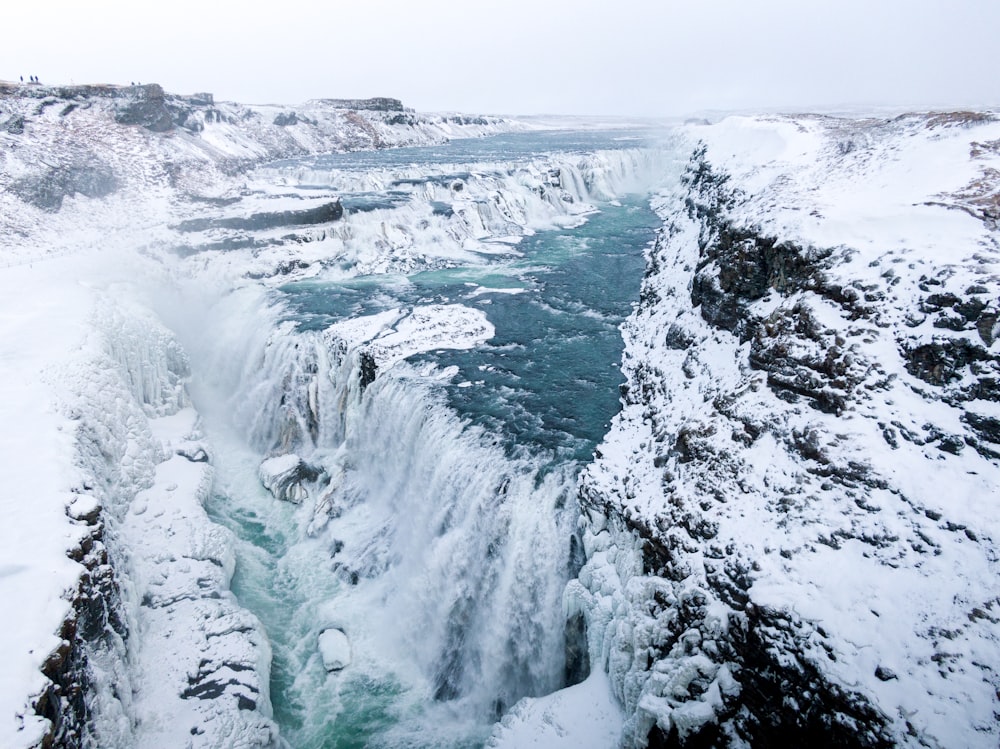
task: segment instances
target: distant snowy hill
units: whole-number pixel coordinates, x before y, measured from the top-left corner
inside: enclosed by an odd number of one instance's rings
[[[593,666],[608,669],[625,711],[628,746],[997,746],[1000,722],[1000,505],[1000,307],[1000,121],[988,114],[957,113],[856,121],[817,117],[742,117],[685,129],[694,149],[681,185],[653,201],[666,223],[649,255],[641,304],[625,326],[625,406],[581,484],[588,562],[570,591],[571,605],[586,613]]]
[[[295,108],[215,102],[211,94],[179,96],[166,93],[156,84],[137,86],[23,86],[0,84],[0,256],[55,255],[89,237],[96,244],[111,233],[129,233],[135,243],[155,241],[169,217],[187,215],[193,203],[210,204],[224,194],[231,199],[240,182],[238,176],[260,163],[307,154],[440,143],[455,137],[472,137],[524,127],[518,123],[493,117],[414,114],[395,100],[315,100]],[[75,226],[71,236],[65,230],[66,222]]]

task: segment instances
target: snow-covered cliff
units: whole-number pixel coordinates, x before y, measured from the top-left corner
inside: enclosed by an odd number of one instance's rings
[[[615,695],[625,709],[626,746],[996,746],[1000,708],[1000,591],[998,559],[1000,476],[1000,359],[998,355],[1000,123],[991,115],[958,113],[863,121],[816,117],[730,118],[717,125],[686,127],[694,149],[681,185],[653,201],[666,222],[650,252],[640,305],[626,324],[624,408],[580,484],[588,561],[566,596],[569,610],[585,613],[592,667],[609,670]]]
[[[307,154],[440,143],[451,138],[480,136],[524,127],[507,119],[454,115],[426,115],[382,109],[345,109],[340,100],[314,100],[295,108],[215,102],[211,94],[171,95],[155,84],[139,86],[21,86],[0,82],[0,254],[5,257],[49,256],[77,250],[83,242],[98,246],[110,235],[130,234],[135,248],[162,240],[170,219],[189,215],[192,205],[211,205],[237,194],[245,172],[256,164]],[[51,220],[57,212],[64,220]]]

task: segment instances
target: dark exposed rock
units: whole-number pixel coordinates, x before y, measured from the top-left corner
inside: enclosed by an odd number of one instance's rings
[[[448,121],[461,125],[488,125],[490,121],[486,118],[481,116],[453,115],[448,118]]]
[[[241,694],[237,695],[237,706],[239,710],[246,710],[251,711],[256,710],[257,705],[255,701],[248,698]]]
[[[384,112],[397,111],[402,112],[404,109],[402,102],[397,99],[385,97],[376,97],[367,99],[321,99],[317,102],[335,108],[357,110],[379,111]]]
[[[21,114],[10,118],[3,126],[7,133],[14,135],[20,135],[24,133],[25,125],[25,118]]]
[[[995,339],[995,332],[998,322],[998,312],[985,309],[978,317],[975,324],[976,329],[981,339],[987,347],[991,346]]]
[[[306,226],[327,223],[339,220],[343,217],[343,207],[339,199],[315,207],[296,211],[284,211],[252,214],[248,217],[232,217],[191,219],[180,222],[174,228],[182,232],[199,232],[215,229],[225,229],[243,231],[258,231],[287,226]]]
[[[103,541],[103,530],[99,506],[96,511],[68,512],[77,522],[87,525],[89,530],[78,546],[70,550],[69,556],[83,565],[84,569],[71,600],[72,610],[59,633],[62,642],[45,660],[41,671],[51,682],[33,702],[36,713],[50,721],[50,726],[39,747],[75,749],[83,746],[85,727],[90,719],[91,707],[86,698],[91,684],[87,653],[102,647],[107,639],[127,636],[127,630],[121,610],[120,592]]]
[[[982,415],[971,412],[966,412],[963,416],[963,420],[971,427],[972,427],[980,438],[996,444],[1000,445],[1000,419],[995,418]]]
[[[778,308],[770,317],[755,324],[756,331],[752,339],[749,360],[752,367],[768,372],[767,384],[781,397],[791,394],[808,398],[813,406],[826,413],[841,414],[851,392],[860,382],[864,371],[854,367],[855,357],[841,339],[823,330],[807,305],[800,302],[789,308]],[[802,340],[818,344],[812,347],[801,346]]]
[[[879,665],[874,672],[875,676],[882,681],[888,681],[899,678],[892,670]]]
[[[294,503],[299,503],[308,496],[308,491],[304,485],[317,482],[325,475],[323,470],[306,462],[294,454],[288,454],[266,460],[261,465],[259,469],[259,476],[262,483],[272,494],[277,499]]]
[[[412,126],[416,124],[417,120],[414,115],[407,113],[401,113],[391,117],[387,121],[388,124],[393,125],[407,125]]]
[[[700,308],[701,316],[712,325],[734,333],[742,340],[747,340],[755,333],[756,323],[746,306],[772,292],[784,295],[806,289],[825,291],[823,273],[832,250],[801,247],[764,235],[757,229],[735,225],[726,218],[726,212],[741,199],[740,195],[727,187],[728,178],[714,171],[704,156],[704,148],[694,154],[682,180],[690,188],[686,204],[688,215],[701,223],[698,266],[691,287],[692,305]],[[829,289],[830,294],[843,294],[843,290],[838,287]]]
[[[943,386],[962,378],[964,370],[975,362],[989,361],[993,358],[986,349],[973,343],[965,338],[945,338],[941,337],[929,343],[917,345],[903,350],[907,371],[914,376],[932,385]]]
[[[860,693],[851,692],[829,682],[815,665],[797,656],[802,647],[794,643],[800,637],[792,620],[782,612],[760,607],[748,607],[746,625],[733,628],[734,645],[741,664],[736,676],[741,685],[740,700],[744,707],[734,718],[734,727],[739,735],[756,747],[808,746],[813,747],[890,747],[895,745],[889,729],[890,719],[881,713]],[[777,645],[776,639],[788,640],[782,645]]]
[[[195,449],[182,448],[177,450],[177,454],[192,462],[203,462],[207,463],[211,461],[208,454],[202,447],[198,447]]]
[[[11,190],[27,203],[44,210],[54,212],[60,209],[65,198],[78,194],[93,198],[105,197],[119,189],[119,181],[110,166],[93,158],[89,161],[48,168],[40,174],[27,177],[17,181],[11,186]]]
[[[580,683],[588,677],[591,669],[589,659],[586,635],[586,619],[582,612],[578,612],[568,619],[565,626],[565,653],[564,686],[569,686]]]
[[[368,351],[362,351],[359,356],[359,383],[362,391],[375,380],[378,370],[378,366],[373,356]]]
[[[141,126],[154,132],[167,132],[174,127],[175,114],[167,105],[166,98],[162,87],[157,84],[147,84],[149,85],[132,87],[133,98],[118,110],[115,119],[120,124]]]
[[[688,734],[682,738],[676,725],[671,725],[670,731],[665,733],[658,725],[654,725],[647,736],[647,749],[700,749],[711,749],[725,745],[718,724],[709,723]]]

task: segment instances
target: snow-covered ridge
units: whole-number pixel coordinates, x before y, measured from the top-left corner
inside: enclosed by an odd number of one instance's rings
[[[0,697],[6,718],[0,729],[3,746],[219,746],[237,740],[248,746],[270,746],[276,741],[268,694],[269,648],[256,620],[239,607],[228,591],[234,560],[228,533],[209,522],[202,505],[212,482],[211,456],[186,392],[190,376],[186,354],[129,283],[108,283],[108,277],[128,276],[133,268],[102,269],[104,258],[85,252],[51,264],[6,268],[1,285],[6,302],[3,331],[5,421],[19,426],[5,431],[4,453],[10,500],[5,501],[4,562],[0,590],[21,612],[1,629],[7,661]]]
[[[110,564],[117,572],[118,595],[103,602],[122,620],[119,628],[104,627],[84,648],[88,706],[83,744],[108,747],[217,746],[230,742],[261,747],[277,745],[277,731],[270,719],[268,684],[270,653],[267,639],[255,618],[239,606],[228,591],[235,563],[229,532],[208,521],[203,505],[212,482],[211,457],[185,389],[189,375],[187,358],[172,335],[147,308],[132,299],[127,288],[104,295],[97,300],[95,360],[78,362],[61,377],[71,396],[66,403],[76,421],[81,492],[101,507]]]
[[[630,746],[694,742],[701,745],[809,744],[947,746],[996,746],[1000,630],[997,489],[1000,484],[1000,361],[996,342],[1000,251],[996,235],[1000,125],[990,114],[907,115],[892,121],[849,121],[824,118],[734,118],[713,126],[687,128],[695,152],[681,185],[655,199],[666,224],[651,252],[640,306],[625,326],[627,388],[624,408],[582,482],[588,562],[568,592],[567,605],[586,614],[592,663],[608,670],[626,715],[624,741]]]
[[[456,137],[472,137],[524,127],[513,121],[456,115],[419,115],[411,112],[343,109],[338,101],[315,100],[296,108],[215,102],[210,93],[181,96],[166,93],[158,86],[19,86],[4,84],[0,86],[0,250],[8,263],[28,256],[54,255],[72,250],[53,213],[75,229],[76,246],[90,235],[95,246],[110,232],[133,232],[137,247],[154,243],[172,217],[187,215],[190,199],[212,199],[235,188],[235,177],[254,164],[313,153],[438,143]]]

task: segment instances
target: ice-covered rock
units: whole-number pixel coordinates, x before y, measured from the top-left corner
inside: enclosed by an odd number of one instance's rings
[[[320,476],[322,471],[308,464],[295,454],[286,454],[264,460],[259,466],[259,477],[265,488],[269,490],[276,499],[299,504],[309,496],[309,491],[303,484],[316,481]]]
[[[609,749],[617,745],[622,726],[621,708],[613,696],[606,672],[597,670],[585,681],[540,698],[524,698],[515,705],[495,727],[486,744],[487,749],[527,749],[531,747],[542,749]]]
[[[344,631],[338,628],[331,628],[322,631],[318,638],[318,647],[324,666],[328,672],[339,671],[351,664],[351,648],[350,641]]]

